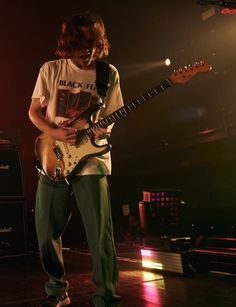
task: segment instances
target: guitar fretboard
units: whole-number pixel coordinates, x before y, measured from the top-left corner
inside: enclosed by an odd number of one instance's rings
[[[117,110],[112,113],[101,119],[97,122],[93,124],[88,128],[86,130],[86,134],[90,136],[93,135],[92,130],[94,128],[99,128],[97,127],[105,128],[121,119],[126,117],[129,113],[133,111],[143,104],[149,101],[149,100],[163,92],[166,89],[172,85],[171,80],[167,79],[157,86],[149,90],[145,93]]]

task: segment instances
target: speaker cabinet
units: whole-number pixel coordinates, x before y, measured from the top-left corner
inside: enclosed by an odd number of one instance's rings
[[[26,228],[25,217],[26,205],[25,201],[11,201],[0,201],[0,257],[8,257],[13,256],[22,255],[26,253]]]
[[[16,148],[12,147],[2,148],[0,146],[0,183],[1,181],[0,188],[0,199],[3,198],[23,198],[22,175],[22,171],[20,159],[18,150]]]

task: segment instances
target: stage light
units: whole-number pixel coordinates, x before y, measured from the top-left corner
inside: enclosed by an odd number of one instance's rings
[[[151,256],[152,254],[150,250],[147,250],[141,249],[141,255],[144,256]]]
[[[151,251],[151,255],[144,253],[145,249],[142,249],[141,256],[141,263],[143,268],[146,269],[155,269],[160,271],[173,272],[183,274],[188,273],[192,270],[191,269],[189,265],[189,261],[190,253],[187,251],[173,251],[163,250],[156,248],[151,250],[146,248],[146,251]]]
[[[160,263],[149,261],[142,261],[142,267],[147,268],[161,270],[163,269],[163,265]]]
[[[229,8],[225,8],[221,10],[221,14],[224,15],[235,15],[236,13],[236,7],[235,9]]]
[[[137,63],[130,64],[125,66],[126,71],[127,69],[126,76],[126,77],[130,77],[130,76],[139,74],[150,71],[157,70],[155,69],[162,67],[169,66],[171,65],[171,61],[169,58],[165,58],[165,59],[149,62]]]
[[[169,58],[165,59],[165,64],[166,66],[170,66],[171,64],[171,62]]]

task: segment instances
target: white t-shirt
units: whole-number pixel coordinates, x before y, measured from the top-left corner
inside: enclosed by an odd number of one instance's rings
[[[41,103],[42,107],[47,107],[46,118],[49,122],[58,125],[62,122],[73,117],[73,111],[84,111],[90,106],[98,102],[99,97],[98,96],[95,83],[96,77],[96,73],[95,69],[89,70],[83,70],[79,68],[69,59],[60,59],[57,60],[46,62],[40,69],[39,73],[32,96],[32,98],[39,98]],[[107,92],[106,105],[95,114],[93,114],[93,121],[96,121],[105,116],[115,111],[123,106],[123,101],[120,87],[118,70],[110,63],[110,86]],[[109,175],[111,172],[111,163],[110,152],[88,159],[79,174],[80,175],[93,175],[97,174],[102,175]],[[104,144],[107,142],[105,138],[98,144]]]

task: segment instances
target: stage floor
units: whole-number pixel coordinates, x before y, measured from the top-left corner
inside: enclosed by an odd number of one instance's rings
[[[189,306],[198,307],[236,307],[236,275],[215,273],[197,273],[186,276],[178,275],[174,273],[165,273],[158,271],[152,271],[144,270],[141,265],[141,259],[138,247],[128,246],[121,246],[117,248],[120,270],[120,279],[117,288],[117,294],[122,295],[122,301],[119,306],[126,307],[191,307]],[[38,302],[44,298],[44,291],[43,286],[46,279],[45,275],[41,268],[38,253],[34,253],[25,257],[0,258],[0,306],[13,307],[36,307]],[[95,290],[94,286],[91,281],[91,263],[90,254],[85,250],[79,250],[75,249],[64,250],[64,258],[67,271],[67,278],[70,283],[70,287],[71,307],[75,307],[92,306],[91,301],[91,296]]]

